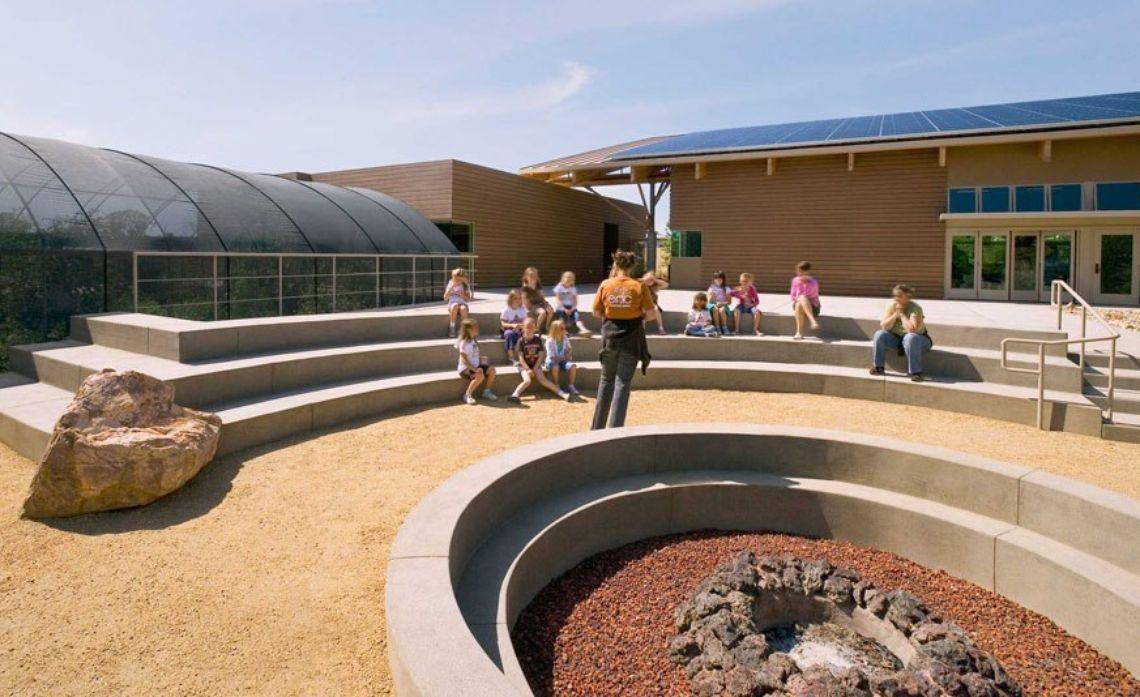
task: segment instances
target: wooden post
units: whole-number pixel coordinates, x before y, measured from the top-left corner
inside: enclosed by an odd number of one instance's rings
[[[699,180],[707,175],[707,163],[703,162],[696,162],[695,165],[694,175],[695,173],[695,179]]]
[[[1041,141],[1038,146],[1038,157],[1045,163],[1051,162],[1052,156],[1052,141],[1047,139],[1048,140]]]
[[[947,159],[947,147],[938,147],[938,162],[940,167],[945,167]]]
[[[774,175],[776,168],[776,159],[769,157],[767,160],[767,168],[766,173],[768,177]]]
[[[852,153],[848,153],[847,164],[847,170],[850,172],[854,170],[855,164],[855,152],[850,152]]]

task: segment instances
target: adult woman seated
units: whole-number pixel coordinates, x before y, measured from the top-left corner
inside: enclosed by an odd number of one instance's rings
[[[926,330],[922,308],[912,300],[914,290],[906,284],[897,284],[892,291],[892,301],[888,306],[880,323],[880,328],[873,337],[872,360],[873,366],[869,372],[873,375],[883,375],[887,351],[892,350],[901,350],[906,356],[908,374],[912,381],[919,382],[924,381],[922,357],[932,346],[932,342]]]

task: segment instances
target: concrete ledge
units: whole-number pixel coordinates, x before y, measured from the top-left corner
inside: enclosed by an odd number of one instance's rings
[[[647,536],[698,529],[769,530],[836,538],[885,549],[1003,593],[1050,618],[1135,671],[1140,667],[1140,579],[1128,565],[1135,561],[1135,526],[1140,524],[1140,505],[1094,488],[1000,462],[889,439],[815,429],[734,424],[683,424],[575,434],[519,448],[470,466],[430,493],[407,517],[393,545],[390,564],[408,572],[388,579],[386,600],[392,663],[398,695],[529,693],[508,634],[520,611],[549,581],[591,555]],[[695,437],[716,440],[718,453],[711,463],[682,454]],[[426,592],[438,594],[429,617],[422,609]],[[1121,533],[1094,539],[1096,530],[1110,524]],[[415,593],[418,604],[403,599]]]

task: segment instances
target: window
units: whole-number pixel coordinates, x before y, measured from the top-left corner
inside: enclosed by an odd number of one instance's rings
[[[973,188],[951,188],[948,193],[948,213],[977,213],[976,190]]]
[[[983,187],[981,190],[981,212],[986,213],[1010,212],[1010,191],[1009,187],[1001,186],[1003,187]]]
[[[681,257],[687,257],[698,258],[702,256],[702,233],[699,231],[672,231],[672,243],[671,248],[672,256],[676,258]]]
[[[1045,186],[1019,186],[1015,188],[1015,210],[1018,212],[1044,212],[1046,209],[1045,190]]]
[[[456,247],[459,252],[464,253],[469,253],[473,252],[473,227],[470,223],[451,221],[434,221],[436,225]]]
[[[1096,209],[1101,210],[1140,210],[1140,182],[1121,182],[1119,183],[1097,183],[1096,188]]]
[[[1050,211],[1078,211],[1082,210],[1082,187],[1078,184],[1058,184],[1050,186]]]

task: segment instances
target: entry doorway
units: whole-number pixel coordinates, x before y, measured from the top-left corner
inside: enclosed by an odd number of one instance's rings
[[[1107,304],[1136,305],[1140,299],[1140,232],[1125,230],[1099,230],[1094,232],[1093,249],[1093,302]]]
[[[986,230],[982,231],[954,231],[947,236],[947,298],[1031,301],[1048,301],[1052,281],[1058,278],[1072,284],[1075,265],[1075,230],[1021,231]]]
[[[620,228],[618,224],[612,223],[604,223],[603,232],[603,261],[602,265],[603,273],[603,278],[608,277],[612,260],[612,254],[618,250],[620,243]]]

